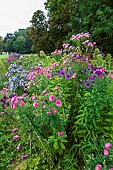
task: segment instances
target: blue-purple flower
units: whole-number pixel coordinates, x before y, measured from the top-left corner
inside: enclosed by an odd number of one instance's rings
[[[68,80],[71,78],[70,74],[66,74],[65,78]]]
[[[58,72],[60,76],[64,76],[65,75],[65,71],[63,70],[59,70]]]
[[[85,88],[90,88],[90,84],[91,86],[90,82],[86,82],[85,86],[87,87]]]

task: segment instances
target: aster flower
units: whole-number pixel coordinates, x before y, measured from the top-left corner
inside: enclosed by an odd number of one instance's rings
[[[108,149],[113,145],[110,143],[106,143],[105,146],[106,149]]]
[[[54,95],[50,95],[49,97],[49,101],[54,101]]]
[[[93,76],[92,74],[90,77],[90,81],[91,79],[93,81],[95,78],[94,74]]]
[[[59,70],[58,72],[60,76],[64,76],[65,75],[65,71],[63,70]]]
[[[53,114],[56,114],[58,111],[55,107],[52,111]]]
[[[109,150],[108,149],[104,149],[104,155],[107,155],[105,156],[109,155]]]
[[[65,78],[68,80],[71,78],[70,74],[66,74]]]
[[[85,88],[90,88],[90,84],[91,86],[90,82],[86,82],[85,86],[87,87]]]
[[[58,132],[58,136],[62,136],[63,134],[63,132]]]
[[[14,142],[15,141],[20,137],[17,135],[15,135],[13,138]]]
[[[101,168],[101,165],[97,164],[95,168],[95,170],[101,170],[102,166]]]
[[[33,104],[33,107],[35,107],[39,105],[38,102],[35,101]]]
[[[27,158],[29,156],[26,154],[24,154],[20,157],[23,159]]]
[[[14,128],[13,130],[12,128],[12,132],[16,132],[18,128]]]
[[[51,74],[47,74],[46,77],[46,78],[50,79],[48,78],[51,78]]]
[[[59,100],[56,100],[55,102],[56,106],[61,106],[62,104],[63,103]]]
[[[20,106],[24,106],[25,104],[24,100],[23,102],[22,100],[20,103]]]
[[[103,76],[102,75],[102,72],[98,70],[94,73],[99,77]]]

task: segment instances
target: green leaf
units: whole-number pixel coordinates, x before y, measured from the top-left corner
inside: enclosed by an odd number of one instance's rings
[[[66,148],[64,144],[62,143],[60,143],[62,149],[65,150],[66,150]]]
[[[58,142],[57,140],[56,143],[55,141],[53,146],[56,151],[59,147]]]

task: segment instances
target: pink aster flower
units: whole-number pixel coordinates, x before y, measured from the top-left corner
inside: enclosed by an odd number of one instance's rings
[[[5,114],[5,112],[0,112],[0,114]]]
[[[113,79],[113,74],[112,75],[111,73],[110,78]]]
[[[55,88],[53,89],[58,90],[59,88],[59,86],[55,86]]]
[[[46,77],[46,78],[50,79],[48,78],[51,78],[51,74],[47,74]]]
[[[62,136],[63,134],[63,132],[58,132],[58,136]]]
[[[12,132],[16,132],[18,128],[14,128],[13,130],[12,128]]]
[[[112,170],[113,170],[113,168],[109,169]]]
[[[95,170],[101,170],[101,165],[97,164],[95,168]]]
[[[53,114],[56,114],[58,111],[55,107],[52,111]]]
[[[17,148],[16,146],[17,150],[21,150],[20,149],[21,144],[18,144]]]
[[[105,146],[106,149],[108,149],[113,145],[110,143],[106,143]]]
[[[16,104],[12,104],[11,107],[11,108],[15,109],[16,108]]]
[[[5,88],[3,88],[1,92],[3,94],[7,94],[5,93],[9,92],[9,89]]]
[[[74,73],[71,78],[76,78],[76,73]]]
[[[56,100],[55,102],[56,106],[61,106],[62,104],[63,103],[59,100]]]
[[[41,95],[44,96],[44,94],[48,91],[46,89],[42,91]]]
[[[50,95],[49,98],[50,101],[54,101],[54,95]]]
[[[50,112],[47,112],[48,117],[50,114]]]
[[[25,104],[24,100],[23,102],[22,100],[20,103],[20,106],[24,106]]]
[[[105,156],[109,155],[109,150],[108,149],[104,149],[104,155],[107,155]]]
[[[33,104],[33,107],[35,107],[39,105],[38,102],[35,101]]]
[[[17,135],[16,134],[13,138],[14,141],[15,139],[15,141],[20,137]]]
[[[29,156],[26,154],[24,154],[20,157],[23,159],[27,158]]]
[[[32,96],[31,98],[33,101],[36,97],[37,96]]]

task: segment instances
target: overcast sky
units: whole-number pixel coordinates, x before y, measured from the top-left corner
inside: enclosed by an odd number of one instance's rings
[[[0,36],[4,37],[7,33],[13,33],[19,29],[26,28],[29,26],[30,26],[30,22],[29,22],[32,18],[34,12],[38,10],[41,10],[45,12],[46,15],[45,7],[44,6],[44,2],[46,2],[46,0],[0,0]]]

